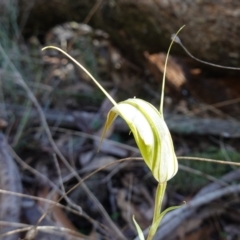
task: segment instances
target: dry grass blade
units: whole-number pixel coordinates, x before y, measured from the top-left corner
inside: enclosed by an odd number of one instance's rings
[[[217,160],[205,158],[194,157],[184,156],[178,156],[180,157],[176,157],[180,160],[186,160],[201,161],[210,162],[219,164],[228,165],[236,166],[240,166],[240,163],[236,162],[226,161],[221,160]]]
[[[22,196],[23,197],[35,200],[42,202],[44,202],[50,205],[49,208],[48,213],[51,209],[51,207],[58,207],[70,212],[74,214],[85,218],[90,222],[97,228],[100,228],[101,224],[87,215],[85,212],[78,208],[81,208],[73,202],[72,202],[70,198],[68,198],[67,194],[59,189],[57,185],[51,181],[51,180],[41,173],[37,171],[33,168],[24,162],[13,150],[9,145],[8,148],[11,154],[14,158],[23,168],[28,170],[35,175],[40,178],[44,180],[44,182],[48,183],[51,188],[52,186],[52,191],[62,195],[63,197],[68,203],[72,208],[66,207],[65,206],[58,203],[56,205],[56,201],[53,201],[42,198],[37,197],[28,195],[22,195]],[[10,194],[11,196],[11,192],[5,192],[5,194]],[[75,176],[71,174],[71,178]],[[21,197],[20,195],[15,195],[20,197]],[[15,194],[13,193],[12,193],[13,196]],[[34,228],[34,227],[35,226],[31,227]]]
[[[61,213],[61,217],[63,218],[64,217],[65,222],[68,221],[69,230],[70,229],[74,230],[73,229],[74,227],[68,219],[67,220],[64,214],[63,216],[63,214],[59,208],[55,204],[51,206],[47,208],[47,209],[41,216],[38,220],[36,224],[34,226],[30,231],[32,236],[30,237],[35,238],[37,233],[37,229],[39,225],[42,221],[47,215],[51,210],[55,216],[56,213]],[[56,158],[56,156],[54,153],[53,157],[57,170],[58,176],[59,174],[59,178],[60,186],[62,191],[66,197],[68,203],[68,199],[69,199],[65,193],[65,191],[62,179],[61,174],[60,168],[58,162]],[[53,190],[51,195],[53,198],[56,193],[55,190]],[[81,207],[79,212],[82,214],[82,210]],[[55,201],[56,203],[60,201],[56,201],[58,199],[55,199]],[[72,203],[70,200],[70,204]]]
[[[7,195],[10,195],[22,198],[26,198],[30,199],[35,200],[46,203],[56,206],[57,206],[66,210],[75,214],[79,216],[83,216],[85,215],[81,214],[77,211],[63,205],[59,203],[56,203],[56,201],[54,201],[47,199],[39,197],[33,196],[26,194],[19,193],[5,190],[1,189],[0,188],[0,193]],[[90,219],[88,218],[88,220],[92,220]],[[92,221],[94,221],[93,219]]]
[[[63,236],[67,233],[72,234],[70,235],[77,236],[73,239],[76,240],[84,240],[89,238],[76,237],[80,234],[79,233],[63,227],[47,226],[38,226],[37,229],[37,231],[43,231],[48,233],[52,233],[57,235],[59,236]],[[14,234],[23,232],[28,231],[32,229],[32,226],[27,226],[29,227],[24,227],[20,229],[15,229],[17,230],[10,231],[4,234],[2,234],[0,235],[1,239],[7,236],[13,236]]]
[[[240,68],[234,67],[225,66],[221,65],[215,64],[201,60],[192,55],[185,46],[184,46],[179,37],[174,34],[173,34],[171,38],[174,42],[178,43],[189,56],[195,60],[201,63],[209,65],[214,67],[226,69],[235,70],[240,70]]]
[[[39,172],[24,162],[14,151],[9,145],[8,147],[10,152],[13,157],[23,168],[28,170],[36,176],[41,179],[45,182],[49,184],[49,186],[53,188],[53,190],[57,192],[62,195],[66,194],[60,190],[57,185],[53,182],[47,177],[43,174]],[[67,197],[67,194],[64,198],[69,204],[71,206],[79,212],[81,216],[82,211],[80,207],[73,202],[72,202],[70,198]]]
[[[77,211],[63,205],[55,201],[39,197],[33,196],[26,194],[18,193],[4,190],[0,189],[0,193],[7,195],[14,196],[18,198],[26,198],[30,199],[49,204],[50,208],[52,207],[56,207],[60,208],[77,215],[80,216],[84,217],[89,221],[96,225],[97,224],[95,220],[90,218],[85,214],[81,214]],[[27,229],[21,231],[32,231],[36,230],[37,233],[38,229],[42,229],[44,227],[42,226],[35,226],[23,224],[17,222],[7,221],[0,221],[0,225],[9,227],[10,226],[19,227],[23,227],[28,226]],[[11,234],[17,233],[20,231],[13,230],[13,231],[9,231],[5,233],[0,235],[0,237],[7,236],[12,237],[8,239],[11,239],[16,240],[15,236]],[[67,232],[74,235],[75,236],[79,236],[78,232],[71,231],[69,228]],[[47,228],[56,228],[58,227],[52,226],[47,226]],[[89,239],[88,236],[81,235],[84,236],[84,239]]]
[[[84,20],[83,22],[86,24],[90,21],[93,16],[97,11],[101,5],[103,1],[104,0],[98,0],[94,5],[90,11],[87,16]]]

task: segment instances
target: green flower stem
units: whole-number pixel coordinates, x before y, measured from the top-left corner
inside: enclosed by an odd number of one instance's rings
[[[42,51],[46,50],[47,49],[53,49],[57,50],[66,56],[71,60],[81,69],[89,76],[98,87],[112,103],[113,105],[117,107],[117,103],[116,102],[111,96],[101,85],[92,75],[90,72],[77,61],[67,53],[61,49],[57,47],[53,46],[47,46],[43,48],[42,47]]]
[[[156,232],[161,220],[160,216],[161,212],[162,203],[164,198],[165,190],[166,190],[167,182],[163,182],[165,183],[158,183],[157,189],[156,192],[155,200],[154,213],[152,224],[150,228],[147,240],[152,240]]]
[[[166,57],[164,68],[163,74],[163,78],[161,92],[160,108],[159,110],[162,115],[163,115],[163,110],[164,94],[165,85],[166,73],[167,69],[168,57],[169,57],[171,48],[174,42],[176,42],[177,35],[181,32],[180,31],[186,26],[184,25],[183,25],[172,38],[172,40],[168,49],[168,51]]]

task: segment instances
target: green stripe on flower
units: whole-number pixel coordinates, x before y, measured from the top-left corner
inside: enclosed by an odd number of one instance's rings
[[[123,118],[131,130],[142,156],[153,175],[158,182],[161,183],[165,182],[172,178],[176,173],[178,169],[178,164],[176,156],[174,150],[172,139],[168,128],[164,120],[162,115],[154,106],[147,102],[141,99],[133,98],[119,103],[111,109],[108,115],[107,120],[105,125],[104,134],[119,114]]]

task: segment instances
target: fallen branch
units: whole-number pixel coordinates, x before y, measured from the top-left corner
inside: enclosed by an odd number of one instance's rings
[[[21,193],[22,191],[21,179],[20,174],[17,167],[8,150],[7,144],[3,134],[0,132],[0,189],[8,191],[15,193]],[[7,195],[3,193],[0,193],[0,217],[2,221],[18,223],[20,214],[21,206],[21,201],[19,201],[19,198],[13,195]],[[14,229],[13,227],[4,225],[0,225],[0,235],[4,234]],[[14,240],[19,239],[18,233],[10,235],[0,238],[3,240]]]
[[[169,128],[172,133],[190,135],[190,134],[203,135],[213,135],[226,137],[233,138],[240,138],[240,123],[231,121],[225,119],[209,118],[201,118],[170,114],[165,114],[165,119]],[[96,115],[93,113],[81,111],[62,111],[50,109],[51,110],[43,110],[44,114],[49,125],[53,125],[57,124],[62,127],[77,128],[81,128],[78,123],[82,122],[87,124],[93,120]],[[0,112],[6,109],[8,115],[16,114],[16,118],[23,116],[25,108],[19,105],[5,104],[0,104]],[[126,125],[121,119],[117,119],[115,123],[115,130],[120,131],[128,132],[129,130]],[[33,123],[40,124],[40,118],[39,120],[38,110],[32,109],[30,113],[30,117]],[[104,120],[105,119],[101,119],[103,125]]]

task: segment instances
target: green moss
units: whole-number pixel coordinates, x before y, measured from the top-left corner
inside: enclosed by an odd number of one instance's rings
[[[211,181],[202,176],[199,176],[193,173],[186,172],[180,169],[176,176],[169,182],[171,187],[170,188],[177,190],[181,192],[194,192],[198,190]],[[181,164],[200,171],[206,174],[219,178],[228,172],[234,169],[232,166],[206,162],[194,161],[182,160],[178,162]],[[209,147],[206,151],[202,153],[196,152],[188,155],[190,156],[215,159],[220,160],[233,161],[240,162],[240,153],[235,151],[226,150],[226,151],[212,147]]]

